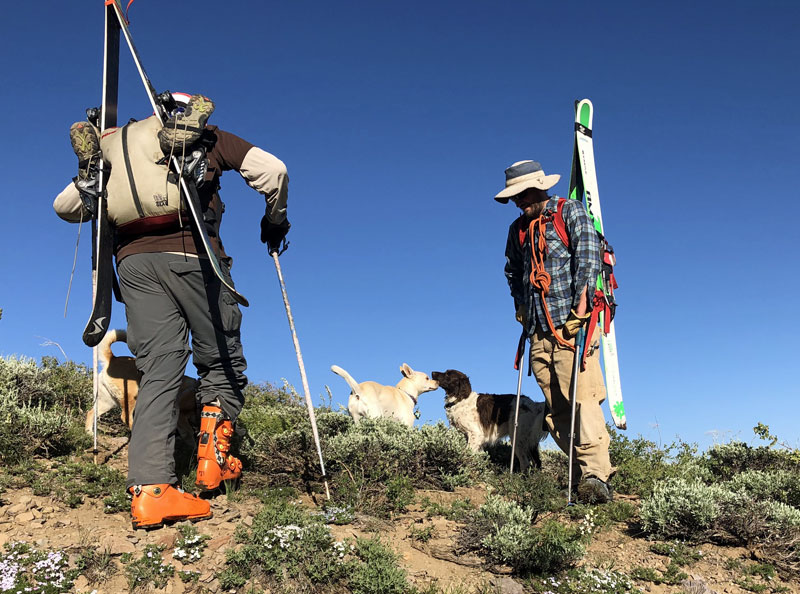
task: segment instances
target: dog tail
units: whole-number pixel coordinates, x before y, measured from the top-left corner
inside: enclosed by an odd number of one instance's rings
[[[351,389],[354,394],[358,395],[359,388],[358,384],[347,371],[336,365],[332,365],[331,370],[338,375],[344,378],[347,383]]]
[[[113,329],[108,331],[98,346],[98,358],[103,364],[104,368],[108,367],[110,361],[114,356],[110,346],[115,342],[127,342],[127,334],[125,330]]]

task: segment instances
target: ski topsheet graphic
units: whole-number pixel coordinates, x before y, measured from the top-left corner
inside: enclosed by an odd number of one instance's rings
[[[128,27],[127,21],[118,0],[104,0],[106,11],[106,50],[104,63],[103,102],[101,109],[102,128],[116,126],[120,31],[123,34],[155,115],[163,126],[168,115],[143,67]],[[98,209],[97,224],[98,231],[95,251],[97,275],[96,295],[93,311],[84,333],[84,341],[89,347],[98,344],[107,331],[110,319],[113,278],[112,252],[113,248],[113,232],[108,223],[105,200],[101,193]],[[180,183],[180,189],[188,207],[192,224],[197,232],[214,273],[242,306],[249,306],[248,300],[236,290],[221,269],[218,258],[211,244],[202,214],[202,210],[193,177],[182,174],[182,165],[177,156],[173,156],[169,165],[177,175]]]
[[[98,196],[94,219],[92,223],[93,307],[82,337],[84,343],[90,347],[95,347],[105,335],[110,323],[112,304],[112,289],[114,280],[113,257],[114,234],[107,217],[107,205],[104,189],[108,172],[100,158],[98,176]],[[102,92],[101,105],[98,124],[102,134],[105,130],[116,126],[117,114],[120,27],[118,19],[112,6],[107,5],[105,12],[105,30]]]
[[[569,194],[569,198],[583,201],[597,231],[603,235],[604,231],[595,166],[592,135],[593,105],[587,98],[576,102],[575,123],[575,140]],[[611,319],[608,331],[601,337],[607,396],[612,417],[617,428],[623,429],[627,427],[625,409],[622,398],[614,323]],[[607,286],[601,273],[597,281],[597,290],[601,292],[609,299],[613,296],[613,287]],[[599,327],[604,328],[604,313],[600,313]]]

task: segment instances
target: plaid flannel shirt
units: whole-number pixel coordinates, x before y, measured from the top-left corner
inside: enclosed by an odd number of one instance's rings
[[[564,324],[572,308],[577,307],[583,289],[588,286],[590,301],[602,263],[602,255],[599,240],[593,224],[584,206],[580,201],[567,199],[562,210],[565,226],[570,239],[570,248],[566,247],[558,236],[552,223],[548,224],[545,231],[547,247],[545,258],[545,268],[551,277],[550,290],[546,298],[547,306],[556,329]],[[524,214],[510,225],[505,252],[506,258],[505,273],[516,309],[524,302],[528,334],[532,336],[538,324],[544,331],[549,331],[540,293],[530,285],[531,259],[531,240],[538,240],[538,229],[533,238],[526,234],[524,245],[520,245],[520,228],[527,228],[530,221]],[[557,212],[558,196],[553,196],[547,202],[546,209],[553,213]]]

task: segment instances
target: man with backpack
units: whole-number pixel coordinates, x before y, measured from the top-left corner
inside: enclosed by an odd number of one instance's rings
[[[575,352],[575,337],[591,316],[591,300],[602,262],[602,255],[598,236],[582,202],[548,195],[547,191],[559,181],[560,175],[546,175],[538,162],[521,160],[505,170],[506,187],[494,197],[497,202],[506,203],[510,200],[523,212],[510,226],[505,251],[506,259],[505,272],[516,310],[516,318],[522,325],[530,341],[530,366],[545,397],[549,411],[544,421],[558,446],[569,456],[571,411],[570,392]],[[612,493],[608,480],[613,473],[609,455],[609,437],[601,405],[606,396],[599,360],[600,332],[594,332],[590,344],[586,345],[585,368],[578,374],[576,403],[574,448],[576,481],[580,499],[591,504],[610,501]]]
[[[290,227],[286,214],[288,177],[285,165],[277,158],[241,138],[206,123],[215,105],[204,96],[173,93],[170,117],[162,128],[156,116],[105,131],[102,138],[90,122],[73,123],[69,135],[80,164],[80,175],[55,199],[54,208],[61,218],[74,223],[92,217],[81,195],[97,176],[97,164],[102,158],[109,219],[115,229],[115,255],[121,296],[126,308],[128,344],[141,375],[131,431],[127,488],[133,495],[131,513],[134,528],[153,528],[174,520],[198,520],[212,517],[208,501],[181,491],[175,471],[174,453],[179,389],[191,353],[200,379],[197,400],[201,408],[198,453],[197,487],[204,492],[214,490],[224,481],[241,476],[242,463],[229,453],[235,422],[243,406],[246,364],[240,338],[241,311],[233,294],[214,273],[197,229],[191,224],[179,176],[169,169],[170,158],[178,155],[186,165],[180,174],[192,177],[207,234],[227,284],[233,287],[230,271],[231,263],[220,240],[219,229],[225,207],[219,196],[219,179],[224,170],[237,170],[247,183],[266,198],[266,211],[261,223],[261,241],[268,244],[270,252],[278,250]]]

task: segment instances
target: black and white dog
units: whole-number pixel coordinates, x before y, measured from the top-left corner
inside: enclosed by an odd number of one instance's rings
[[[453,369],[443,372],[432,372],[431,376],[445,392],[445,408],[447,417],[450,423],[466,435],[469,446],[476,451],[513,433],[516,394],[486,394],[473,392],[468,375]],[[537,468],[541,468],[539,444],[549,433],[542,428],[546,403],[533,401],[524,395],[520,399],[516,447],[515,452],[521,473],[527,470],[532,460]]]

